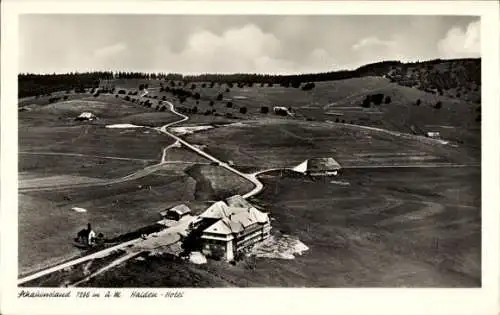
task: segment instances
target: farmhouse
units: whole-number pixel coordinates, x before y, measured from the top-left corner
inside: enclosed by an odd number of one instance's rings
[[[427,137],[434,138],[438,138],[440,137],[440,133],[438,132],[427,132],[426,135]]]
[[[303,162],[294,168],[295,171],[300,172],[306,175],[317,176],[326,176],[337,175],[341,168],[340,164],[333,158],[329,157],[330,158],[315,158],[309,159]]]
[[[91,121],[97,119],[97,118],[93,113],[89,112],[83,112],[74,120],[85,121],[83,120]]]
[[[203,227],[200,238],[202,253],[206,256],[223,259],[227,261],[233,261],[236,255],[250,248],[254,245],[268,238],[270,234],[271,225],[268,215],[258,210],[240,196],[232,196],[225,201],[219,201],[215,203],[199,216],[197,224]]]

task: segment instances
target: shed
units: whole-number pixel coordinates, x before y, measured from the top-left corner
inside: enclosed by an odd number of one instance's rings
[[[438,132],[427,132],[426,135],[427,137],[434,138],[438,138],[440,137],[440,133]]]
[[[160,212],[160,214],[163,219],[174,220],[178,221],[179,220],[186,215],[191,213],[191,211],[189,207],[183,204],[181,204],[169,209]]]
[[[96,115],[90,112],[83,112],[75,119],[78,120],[91,120],[89,121],[96,119]]]

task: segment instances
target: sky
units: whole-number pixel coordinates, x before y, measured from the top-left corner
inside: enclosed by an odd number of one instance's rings
[[[365,64],[385,60],[413,61],[446,58],[480,57],[480,17],[462,16],[316,16],[280,16],[263,15],[259,16],[157,15],[48,15],[22,15],[19,22],[19,72],[42,73],[59,73],[95,70],[156,72],[191,74],[204,73],[255,73],[282,74],[322,72],[356,68]]]

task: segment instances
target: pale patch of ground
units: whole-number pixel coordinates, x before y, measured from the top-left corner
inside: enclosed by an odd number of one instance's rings
[[[182,135],[193,134],[191,133],[207,130],[214,128],[213,126],[207,125],[202,125],[200,126],[193,126],[177,127],[170,129],[177,135]]]
[[[73,210],[73,211],[83,213],[88,211],[84,208],[77,207],[74,207],[70,209]]]
[[[249,255],[263,258],[286,259],[294,259],[296,255],[301,255],[309,249],[309,248],[296,237],[289,235],[284,234],[279,236],[272,236],[268,239],[260,244],[259,244],[253,248]]]
[[[120,129],[129,128],[143,128],[143,126],[141,126],[130,124],[115,124],[111,125],[107,125],[106,128],[116,128]]]

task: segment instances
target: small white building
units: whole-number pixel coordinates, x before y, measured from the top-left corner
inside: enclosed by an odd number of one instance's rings
[[[427,132],[426,135],[427,137],[432,138],[438,138],[440,137],[440,133],[438,132]]]
[[[97,119],[96,115],[90,112],[83,112],[75,119],[78,120],[84,120],[91,121]]]

